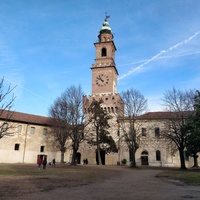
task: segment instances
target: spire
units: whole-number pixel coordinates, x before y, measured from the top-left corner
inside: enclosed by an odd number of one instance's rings
[[[107,15],[106,16],[104,20],[103,25],[100,31],[100,34],[105,33],[107,33],[112,34],[111,29],[109,26],[108,19],[109,18],[111,17]]]

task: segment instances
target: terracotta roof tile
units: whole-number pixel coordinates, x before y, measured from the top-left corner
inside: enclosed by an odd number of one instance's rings
[[[10,111],[3,111],[2,115],[1,113],[0,119],[5,120],[5,119],[9,121],[19,122],[24,123],[28,123],[33,124],[50,126],[52,124],[51,121],[52,123],[52,118],[48,117],[41,116],[30,114],[18,112]],[[7,118],[7,117],[9,112],[10,112],[9,116],[12,116],[8,118],[10,119]]]
[[[164,111],[162,112],[149,112],[142,115],[137,118],[139,119],[148,120],[152,120],[156,119],[154,120],[165,119],[174,119],[178,117],[185,116],[185,117],[191,114],[192,113],[191,111],[179,112],[174,112]]]
[[[24,113],[11,111],[5,111],[0,115],[0,119],[4,120],[7,119],[8,112],[11,112],[12,114],[13,115],[9,118],[9,122],[10,121],[25,123],[34,124],[47,126],[51,126],[53,122],[53,119],[49,117],[40,116],[31,114]],[[153,120],[166,119],[170,119],[177,118],[178,114],[177,116],[178,113],[174,112],[166,112],[162,111],[164,112],[149,112],[137,117],[137,119],[142,120]],[[184,114],[191,114],[191,112],[184,112]],[[125,118],[128,119],[128,117]]]
[[[142,120],[160,120],[171,119],[175,119],[179,118],[183,116],[185,116],[185,117],[191,114],[192,113],[191,111],[179,112],[173,112],[165,111],[161,111],[159,112],[149,112],[139,116],[135,117],[135,119]],[[129,118],[130,117],[125,117],[124,119],[122,116],[122,119],[128,120]]]

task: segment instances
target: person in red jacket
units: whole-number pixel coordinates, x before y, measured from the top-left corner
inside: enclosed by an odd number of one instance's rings
[[[42,164],[42,160],[39,156],[38,160],[38,164],[37,162],[38,165],[39,170],[40,169]]]

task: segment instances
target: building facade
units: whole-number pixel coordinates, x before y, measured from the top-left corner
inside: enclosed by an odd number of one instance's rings
[[[118,118],[122,116],[124,107],[123,101],[117,91],[117,81],[118,71],[115,62],[115,54],[116,48],[113,37],[112,31],[108,22],[108,17],[106,17],[100,30],[98,37],[98,42],[94,43],[96,52],[95,61],[91,68],[92,74],[92,94],[88,96],[83,96],[83,102],[84,110],[94,100],[103,100],[102,109],[106,110],[113,118],[109,121],[110,127],[109,132],[110,132],[118,147],[118,153],[102,154],[103,164],[108,165],[113,165],[120,164],[123,159],[127,160],[129,165],[131,161],[131,155],[122,137],[122,132],[118,123]],[[12,116],[7,122],[12,127],[8,130],[14,133],[12,136],[5,136],[0,139],[0,163],[36,163],[38,156],[47,158],[47,161],[51,161],[54,157],[59,163],[60,159],[60,152],[57,144],[52,136],[51,129],[51,118],[16,112],[13,112]],[[162,131],[164,122],[168,117],[168,113],[164,112],[152,112],[140,116],[137,121],[140,125],[140,135],[141,133],[139,148],[136,153],[136,162],[138,166],[144,165],[155,166],[178,167],[180,166],[179,156],[178,151],[173,150],[173,145],[168,141],[160,137],[160,132]],[[87,144],[87,142],[83,142],[80,146],[77,156],[77,163],[81,164],[83,160],[87,158],[89,164],[96,164],[97,160],[96,147],[92,147]],[[70,143],[68,140],[67,149],[65,156],[65,162],[71,162],[72,152]],[[191,167],[193,163],[192,158],[186,158],[186,166]],[[0,123],[3,124],[6,118],[4,116],[0,116]]]
[[[17,112],[12,112],[11,117],[7,118],[7,112],[3,112],[3,115],[0,116],[0,125],[5,124],[5,123],[9,125],[8,134],[10,134],[0,139],[0,163],[37,163],[38,155],[42,158],[46,157],[49,162],[54,158],[58,161],[60,161],[60,152],[58,151],[57,144],[54,139],[52,135],[51,128],[51,118],[40,116],[23,113]],[[67,156],[71,154],[67,152],[66,155],[66,159],[69,160]]]

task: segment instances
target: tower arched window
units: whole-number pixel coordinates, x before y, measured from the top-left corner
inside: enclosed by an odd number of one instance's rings
[[[107,49],[105,48],[103,48],[101,54],[102,57],[106,57],[107,55]]]

